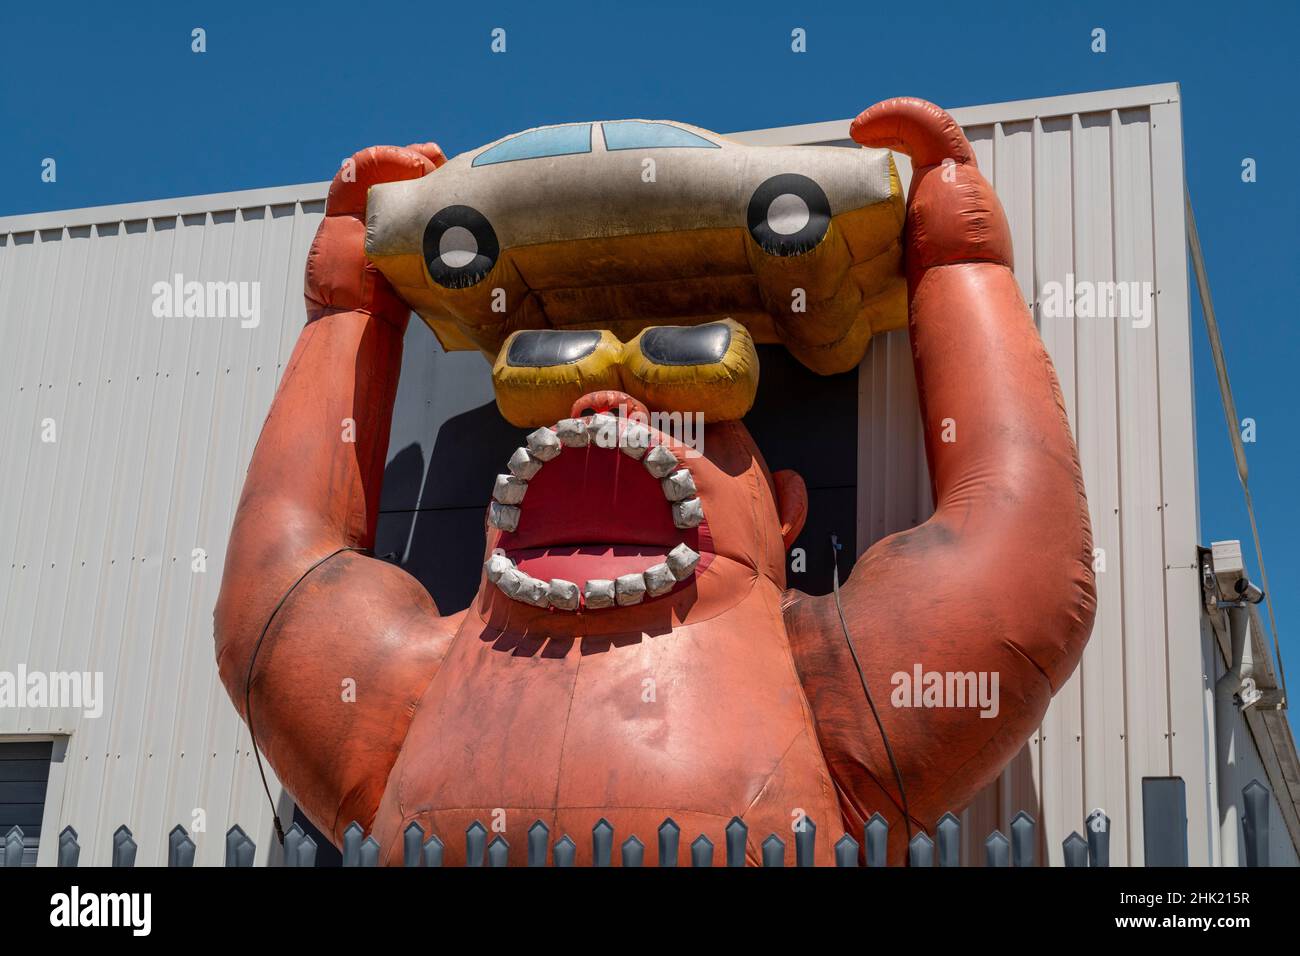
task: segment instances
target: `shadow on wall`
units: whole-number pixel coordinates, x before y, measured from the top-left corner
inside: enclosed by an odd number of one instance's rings
[[[507,424],[493,402],[454,416],[440,426],[427,465],[419,442],[410,444],[394,455],[385,471],[386,490],[389,482],[419,489],[414,499],[420,507],[382,513],[375,553],[382,556],[395,552],[400,565],[424,585],[442,613],[452,613],[469,605],[478,585],[486,540],[484,520],[494,477],[503,470],[511,452],[522,443],[525,432]]]
[[[391,436],[375,550],[379,556],[390,555],[425,586],[443,614],[467,608],[477,588],[485,542],[484,516],[494,479],[528,430],[512,427],[501,416],[493,399],[489,366],[478,353],[443,353],[423,322],[413,321],[408,332]],[[795,468],[809,486],[809,519],[787,562],[788,585],[815,594],[830,592],[832,556],[829,535],[835,533],[844,547],[838,556],[841,580],[847,578],[855,552],[857,449],[857,373],[823,377],[808,371],[779,346],[759,346],[761,373],[756,403],[745,421],[771,469]]]

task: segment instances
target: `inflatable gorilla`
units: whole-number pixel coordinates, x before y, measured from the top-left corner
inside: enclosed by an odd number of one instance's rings
[[[1012,246],[1005,216],[958,125],[937,106],[901,98],[870,107],[849,130],[866,149],[746,147],[678,123],[636,121],[552,127],[514,136],[449,162],[435,145],[364,149],[335,180],[306,267],[307,320],[254,452],[233,528],[214,625],[220,676],[278,776],[308,817],[337,843],[353,819],[373,833],[385,863],[401,862],[404,829],[413,821],[445,840],[448,864],[465,861],[463,830],[475,819],[501,823],[517,864],[534,820],[577,838],[579,864],[592,860],[586,833],[603,816],[621,837],[653,834],[664,817],[718,842],[733,816],[748,824],[747,861],[760,861],[759,841],[806,815],[822,826],[816,863],[829,864],[838,827],[856,834],[874,811],[891,821],[890,858],[902,859],[907,834],[966,804],[1017,753],[1080,658],[1095,612],[1090,529],[1079,466],[1055,375],[1011,272]],[[816,598],[786,588],[786,552],[802,526],[808,499],[797,473],[771,473],[743,423],[759,371],[754,341],[781,342],[815,372],[843,371],[860,361],[872,333],[906,322],[910,332],[936,510],[924,525],[879,541],[859,558],[839,593]],[[482,580],[470,608],[442,616],[420,583],[396,566],[371,557],[404,331],[414,307],[449,348],[480,348],[493,359],[499,407],[513,423],[536,428],[495,481]],[[996,674],[997,707],[897,706],[893,673]],[[693,449],[655,424],[654,412],[703,411],[703,442]],[[915,168],[904,215],[889,148],[910,154]],[[339,440],[345,419],[355,421],[355,441]]]

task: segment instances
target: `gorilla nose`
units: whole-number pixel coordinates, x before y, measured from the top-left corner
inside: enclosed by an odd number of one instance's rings
[[[617,411],[622,407],[625,417],[638,413],[648,418],[649,414],[647,406],[642,402],[622,391],[613,389],[588,392],[573,403],[570,415],[575,418],[602,412]]]

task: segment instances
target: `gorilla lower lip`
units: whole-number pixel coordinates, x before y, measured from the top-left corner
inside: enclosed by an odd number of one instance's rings
[[[633,489],[610,507],[645,511],[648,481],[626,471],[632,464],[618,465],[618,451],[638,462],[660,489],[676,529],[687,530],[699,527],[705,518],[693,475],[666,446],[654,442],[649,428],[602,413],[583,418],[570,418],[532,432],[508,460],[508,472],[496,476],[488,516],[490,525],[513,537],[525,519],[524,505],[531,481],[568,448],[583,456],[616,455],[616,459],[604,459],[594,471],[591,458],[574,459],[575,468],[561,472],[597,490],[615,486]],[[516,541],[525,545],[507,553],[497,551],[485,564],[487,580],[512,599],[531,606],[571,611],[633,605],[667,594],[695,572],[701,555],[684,542],[663,545]],[[562,507],[575,507],[586,521],[588,534],[603,528],[598,508],[586,491],[571,496],[568,480],[561,495]],[[607,577],[548,577],[544,571],[590,569],[608,568]],[[553,496],[549,504],[539,501],[536,508],[556,508]],[[554,496],[556,484],[547,489]]]

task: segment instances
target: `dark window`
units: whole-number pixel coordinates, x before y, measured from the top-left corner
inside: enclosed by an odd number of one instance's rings
[[[8,834],[16,826],[21,829],[24,848],[22,866],[35,866],[53,745],[48,741],[0,742],[0,841],[7,841]]]

